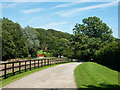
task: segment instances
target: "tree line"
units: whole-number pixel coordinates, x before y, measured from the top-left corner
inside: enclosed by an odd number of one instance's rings
[[[53,56],[63,55],[63,52],[66,57],[66,50],[70,43],[70,39],[72,35],[70,34],[59,31],[58,31],[51,29],[46,30],[41,28],[35,28],[28,26],[27,26],[24,28],[21,27],[19,23],[16,23],[12,21],[7,18],[3,17],[2,19],[1,17],[2,27],[2,45],[2,60],[6,60],[16,58],[32,57],[36,57],[37,55],[37,51],[42,50],[49,53],[52,53]]]
[[[0,37],[2,37],[2,57],[3,60],[7,60],[13,58],[33,57],[35,57],[37,56],[37,52],[41,50],[50,53],[55,57],[60,56],[64,56],[70,58],[74,58],[86,61],[91,61],[101,60],[96,58],[99,57],[95,55],[100,55],[95,53],[97,52],[109,44],[113,42],[117,42],[118,39],[114,38],[112,34],[113,33],[111,29],[99,18],[95,16],[93,17],[84,18],[82,21],[82,24],[77,23],[73,29],[73,34],[70,34],[59,31],[57,31],[53,29],[48,29],[48,30],[41,28],[35,28],[28,26],[27,26],[24,28],[21,27],[19,23],[15,23],[7,18],[4,17],[1,19],[2,23],[2,36],[1,35]]]

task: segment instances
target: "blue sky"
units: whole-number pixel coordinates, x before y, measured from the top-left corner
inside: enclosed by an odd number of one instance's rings
[[[28,25],[32,27],[39,28],[51,29],[51,28],[59,31],[66,32],[72,34],[73,32],[72,30],[76,23],[82,23],[82,19],[89,17],[96,16],[98,17],[105,23],[113,30],[113,35],[116,37],[118,37],[118,4],[115,2],[2,2],[2,17],[6,17],[15,22],[21,23],[19,24],[23,27],[24,27]]]

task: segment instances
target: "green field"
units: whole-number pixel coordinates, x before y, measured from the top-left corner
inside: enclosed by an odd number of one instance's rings
[[[84,63],[79,65],[75,68],[74,72],[75,78],[78,88],[120,88],[120,86],[118,84],[118,72],[110,69],[106,67],[96,63],[92,62],[86,62]]]

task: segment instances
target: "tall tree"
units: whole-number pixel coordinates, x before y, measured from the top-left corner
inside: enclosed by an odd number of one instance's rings
[[[75,55],[77,58],[81,58],[86,60],[90,60],[94,55],[94,54],[96,51],[97,50],[98,50],[109,43],[115,41],[115,38],[110,34],[112,34],[112,30],[104,23],[103,24],[102,20],[99,19],[101,18],[95,17],[90,17],[86,18],[82,20],[83,24],[78,24],[78,22],[75,26],[75,28],[73,28],[74,38],[74,43],[75,51],[74,49]]]
[[[106,25],[108,24],[103,23],[101,19],[100,21],[100,18],[99,18],[95,16],[93,17],[84,18],[83,21],[82,19],[83,24],[77,24],[79,23],[76,24],[74,30],[73,28],[74,34],[84,33],[83,34],[90,36],[88,37],[93,37],[97,38],[97,37],[101,38],[105,35],[111,35],[112,34],[112,30]]]
[[[28,26],[24,28],[23,31],[23,35],[26,40],[26,44],[28,45],[29,54],[33,57],[35,57],[37,55],[37,51],[39,47],[40,47],[39,42],[37,38],[36,33],[35,33],[33,28]]]
[[[23,36],[23,32],[21,26],[17,23],[12,22],[12,21],[7,18],[4,18],[3,16],[2,23],[2,54],[3,60],[11,59],[12,58],[23,57],[27,57],[28,53],[28,49],[26,43],[25,45],[25,40]]]

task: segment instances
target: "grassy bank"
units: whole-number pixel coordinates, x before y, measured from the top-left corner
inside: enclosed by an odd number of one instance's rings
[[[27,71],[27,72],[23,71],[19,74],[14,75],[16,76],[12,76],[6,79],[4,79],[1,81],[0,82],[1,86],[0,84],[0,88],[4,86],[17,80],[18,80],[23,77],[31,74],[39,71],[47,68],[55,66],[60,64],[60,63],[58,64],[54,64],[49,66],[45,66],[38,68],[30,70],[32,71],[28,70]],[[66,64],[64,63],[62,63],[62,64]],[[70,61],[69,63],[71,63]],[[2,83],[2,84],[1,85],[1,83]]]
[[[120,86],[118,84],[118,72],[110,69],[106,67],[93,62],[86,62],[82,64],[81,64],[75,68],[74,73],[75,74],[75,78],[78,88],[120,88]]]

